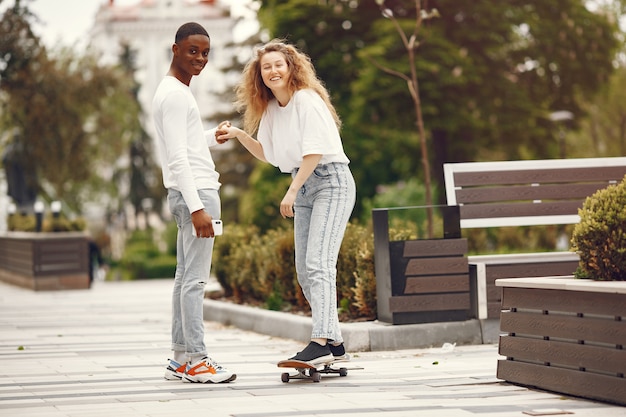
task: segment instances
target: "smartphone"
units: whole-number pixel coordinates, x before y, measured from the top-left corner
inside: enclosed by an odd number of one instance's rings
[[[215,237],[223,234],[223,225],[222,220],[219,219],[216,219],[212,220],[212,222]]]
[[[223,225],[222,220],[218,219],[213,219],[212,222],[215,237],[223,234]],[[192,234],[195,238],[197,236],[195,227],[194,227],[192,223]]]

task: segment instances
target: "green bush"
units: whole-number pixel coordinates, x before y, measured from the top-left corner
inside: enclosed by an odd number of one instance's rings
[[[41,232],[57,232],[78,231],[82,231],[86,229],[86,221],[82,218],[78,218],[70,220],[61,214],[57,218],[50,215],[43,218]],[[9,216],[7,220],[8,230],[14,231],[36,232],[36,216],[33,214],[21,215],[23,214],[16,214]]]
[[[626,177],[619,183],[598,191],[586,199],[579,213],[581,220],[575,227],[571,241],[572,249],[578,253],[580,257],[579,267],[575,275],[580,278],[590,278],[595,280],[612,281],[626,281]]]
[[[375,196],[366,199],[363,203],[363,208],[361,222],[367,225],[371,220],[371,211],[375,208],[387,208],[410,207],[418,205],[424,205],[426,200],[426,191],[424,186],[418,179],[412,178],[407,181],[401,181],[395,184],[380,186],[380,190]],[[397,220],[411,222],[417,224],[422,224],[426,225],[427,213],[426,209],[414,209],[412,210],[406,210],[390,211],[390,223]],[[437,200],[438,191],[434,188],[433,193],[433,200]]]
[[[123,257],[114,267],[117,271],[113,271],[110,275],[126,279],[174,278],[176,265],[176,258],[175,254],[170,253],[169,249],[164,253],[158,248],[157,241],[160,237],[155,235],[156,232],[152,230],[137,230],[132,233],[127,241]],[[171,234],[165,233],[165,237],[169,236],[171,239]],[[170,247],[171,243],[165,246]]]
[[[27,215],[15,214],[8,217],[8,231],[15,231],[36,232],[36,219],[34,215]]]
[[[240,197],[238,212],[238,216],[241,223],[248,224],[253,224],[260,228],[262,232],[281,227],[286,221],[280,216],[279,209],[279,205],[287,190],[291,182],[291,176],[279,172],[276,168],[269,164],[257,164],[250,176],[248,184],[249,188]]]
[[[166,254],[162,254],[155,258],[144,259],[144,264],[142,265],[143,273],[143,278],[174,278],[176,269],[176,256]]]
[[[377,310],[376,302],[376,281],[374,263],[374,242],[372,230],[351,222],[347,227],[339,256],[338,265],[337,290],[342,312],[353,318],[375,319]]]
[[[539,226],[526,226],[481,228],[463,229],[463,237],[468,238],[468,251],[470,255],[482,254],[507,253],[542,252],[552,252],[557,250],[557,243],[561,235],[566,236],[566,241],[570,239],[573,229],[572,225],[543,225]]]
[[[309,307],[298,284],[295,269],[293,231],[291,226],[267,231],[264,235],[259,235],[259,229],[253,226],[231,225],[225,234],[215,240],[213,272],[225,291],[225,295],[235,301],[256,305],[261,305],[274,310],[289,310],[308,311]],[[376,283],[374,269],[373,235],[371,229],[352,223],[347,227],[339,256],[337,268],[337,297],[341,312],[347,319],[372,319],[376,317]]]

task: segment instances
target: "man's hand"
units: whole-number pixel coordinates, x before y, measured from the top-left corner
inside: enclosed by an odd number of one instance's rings
[[[228,121],[222,121],[218,126],[218,127],[215,134],[217,143],[222,144],[228,141],[231,138],[220,138],[218,139],[219,136],[224,135],[228,133],[227,129],[231,127],[231,123]]]
[[[214,232],[212,222],[212,217],[203,209],[201,209],[196,211],[191,214],[192,222],[192,227],[194,227],[196,232],[196,237],[201,238],[209,238],[214,237]]]

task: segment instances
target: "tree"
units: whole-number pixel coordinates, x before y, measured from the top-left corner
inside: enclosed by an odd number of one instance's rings
[[[261,165],[245,148],[235,141],[231,141],[227,144],[211,148],[222,185],[220,195],[222,207],[222,219],[228,223],[240,222],[244,223],[257,220],[263,223],[268,220],[252,215],[257,209],[248,206],[244,201],[255,201],[262,198],[263,192],[256,188],[251,177],[255,176],[254,171],[261,169]],[[261,33],[255,33],[242,41],[229,43],[225,47],[233,51],[228,62],[220,70],[228,74],[227,79],[239,79],[247,60],[255,46],[261,43]],[[211,122],[217,124],[225,119],[239,125],[241,124],[240,116],[234,108],[230,112],[218,113],[213,116],[215,120]],[[226,88],[220,95],[221,102],[233,103],[235,99],[234,88]],[[245,24],[247,20],[241,15],[238,19],[238,23]]]
[[[429,0],[427,9],[436,8],[442,17],[426,21],[420,31],[424,40],[415,61],[426,133],[431,143],[433,178],[441,190],[443,163],[476,160],[545,158],[558,155],[558,144],[554,139],[559,128],[547,117],[555,110],[569,110],[579,121],[584,111],[581,104],[605,83],[613,70],[612,63],[616,46],[617,25],[603,14],[590,12],[580,0],[565,0],[558,3],[540,0],[511,0],[500,2],[485,0]],[[354,171],[361,200],[374,194],[377,185],[415,177],[423,178],[416,159],[415,115],[405,110],[414,106],[405,81],[385,75],[367,59],[406,74],[410,73],[404,46],[399,41],[393,23],[383,17],[374,1],[263,1],[260,18],[274,36],[284,36],[304,49],[311,56],[320,76],[326,83],[345,122],[342,134]],[[409,34],[416,11],[413,1],[391,0],[385,3]]]
[[[421,42],[418,37],[423,21],[430,18],[439,16],[437,9],[427,10],[422,8],[420,0],[415,0],[415,21],[411,31],[408,36],[395,17],[392,10],[388,9],[385,4],[385,0],[376,0],[383,16],[387,17],[393,24],[399,36],[406,51],[409,68],[409,75],[397,71],[392,68],[380,65],[377,61],[373,60],[374,65],[381,69],[382,71],[406,81],[407,85],[413,104],[415,113],[416,125],[418,132],[425,187],[425,203],[427,207],[428,229],[428,237],[433,239],[433,218],[432,197],[431,174],[428,148],[426,135],[424,126],[419,84],[416,69],[416,52]]]
[[[130,82],[127,85],[128,93],[133,99],[134,104],[138,107],[130,110],[130,114],[137,114],[137,118],[128,120],[129,126],[128,133],[130,137],[128,146],[129,166],[118,166],[114,175],[117,183],[129,183],[127,195],[124,199],[129,201],[134,209],[136,224],[138,214],[143,212],[145,219],[149,216],[150,212],[161,213],[162,203],[165,196],[165,191],[161,182],[161,168],[154,162],[154,152],[152,139],[141,125],[139,116],[144,112],[139,106],[138,93],[141,85],[134,80],[135,66],[135,52],[125,43],[120,46],[122,50],[119,61],[120,71],[122,71]],[[122,207],[116,207],[117,211],[121,211]]]
[[[61,49],[52,57],[31,30],[29,21],[34,16],[17,0],[13,7],[6,10],[0,22],[0,103],[2,130],[16,132],[4,139],[6,145],[11,144],[22,152],[14,157],[34,181],[32,185],[43,198],[60,200],[79,213],[84,202],[103,192],[116,196],[118,187],[111,181],[112,169],[125,153],[127,143],[138,126],[138,106],[132,95],[132,80],[121,68],[100,66],[95,55],[76,56],[70,49]]]
[[[576,157],[595,156],[626,156],[626,67],[621,67],[614,74],[607,85],[595,96],[593,100],[585,103],[587,117],[582,121],[580,130],[567,135],[568,156]]]

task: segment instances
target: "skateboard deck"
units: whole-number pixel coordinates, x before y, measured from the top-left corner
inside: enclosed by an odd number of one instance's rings
[[[281,368],[294,368],[296,371],[295,375],[288,372],[282,373],[281,380],[286,383],[294,379],[309,379],[315,382],[321,382],[321,374],[337,374],[340,376],[347,376],[348,372],[347,368],[342,367],[338,368],[332,366],[337,363],[350,361],[348,357],[316,365],[307,362],[289,359],[278,362],[277,366]]]

